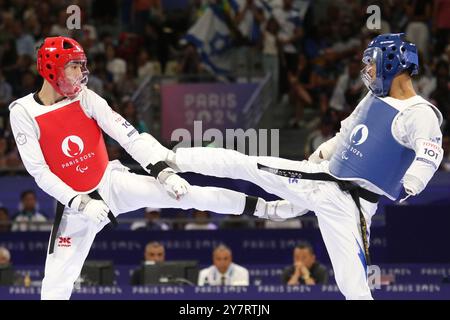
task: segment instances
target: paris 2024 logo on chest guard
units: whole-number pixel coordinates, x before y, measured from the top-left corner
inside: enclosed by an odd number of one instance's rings
[[[66,163],[66,167],[72,164],[77,164],[90,157],[93,155],[87,155],[84,157],[81,156],[84,150],[84,144],[83,140],[79,137],[75,135],[70,135],[63,140],[61,146],[62,152],[68,157],[74,159],[75,157],[74,161],[70,161]],[[83,173],[89,168],[85,164],[84,166],[79,164],[76,168],[76,171]]]
[[[348,158],[348,152],[354,153],[356,155],[362,158],[363,154],[355,147],[361,145],[367,140],[369,133],[367,126],[363,124],[359,124],[354,128],[349,136],[349,140],[350,144],[344,142],[345,148],[347,149],[342,152],[341,156],[343,160],[347,160]]]

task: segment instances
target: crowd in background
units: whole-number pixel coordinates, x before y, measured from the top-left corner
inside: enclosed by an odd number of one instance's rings
[[[161,283],[159,276],[165,273],[175,272],[174,268],[177,261],[170,258],[170,252],[167,256],[165,246],[162,242],[150,241],[145,247],[143,254],[143,260],[140,266],[131,270],[128,283],[132,285],[161,284],[189,284],[201,286],[240,286],[259,285],[263,284],[258,276],[253,277],[245,266],[236,263],[231,248],[223,244],[216,245],[212,252],[211,265],[198,270],[198,275],[193,273],[182,279],[178,278],[167,279]],[[292,264],[279,271],[280,275],[278,283],[291,286],[305,285],[328,284],[329,270],[317,260],[313,247],[309,242],[299,241],[292,251]],[[0,246],[0,268],[10,267],[14,271],[8,276],[3,277],[0,281],[0,285],[19,285],[30,286],[31,282],[30,273],[24,274],[15,270],[14,258],[7,248]],[[105,282],[114,280],[113,276],[109,281],[106,276],[95,279],[88,273],[82,271],[81,276],[78,280],[82,285],[113,285]],[[198,262],[193,256],[191,261],[178,261],[179,267],[187,263],[192,268],[198,268]],[[167,262],[172,263],[166,271],[160,271]],[[112,263],[110,267],[114,268]]]
[[[194,75],[208,72],[194,46],[180,41],[190,27],[202,16],[209,5],[213,4],[228,17],[228,26],[232,32],[234,49],[252,55],[248,60],[257,63],[256,69],[271,73],[275,100],[274,109],[284,101],[292,106],[292,115],[285,127],[302,129],[306,126],[305,108],[315,111],[318,126],[309,135],[303,156],[307,156],[320,144],[334,135],[339,128],[341,120],[350,114],[366,90],[359,76],[362,53],[371,39],[378,33],[405,32],[407,39],[417,44],[420,60],[420,74],[413,80],[417,93],[435,104],[444,115],[443,142],[445,154],[441,169],[450,171],[450,89],[450,0],[409,0],[367,1],[363,0],[311,1],[303,15],[297,8],[298,0],[272,0],[279,4],[270,15],[264,14],[260,0],[236,0],[240,6],[237,14],[229,16],[228,0],[191,0],[183,10],[166,10],[162,0],[97,1],[93,0],[65,1],[0,0],[0,171],[20,167],[21,161],[8,122],[8,106],[11,101],[39,89],[42,81],[36,70],[35,49],[45,37],[58,35],[75,37],[87,52],[89,73],[89,87],[107,100],[110,106],[120,113],[141,132],[150,132],[153,124],[144,122],[139,116],[132,97],[145,77],[161,75],[174,76],[185,74]],[[65,23],[69,15],[65,9],[73,3],[81,7],[81,30],[68,30]],[[377,4],[381,9],[381,30],[367,30],[367,5]],[[118,158],[126,163],[132,161],[113,140],[106,139],[111,160]],[[247,32],[249,27],[253,28],[251,33]]]

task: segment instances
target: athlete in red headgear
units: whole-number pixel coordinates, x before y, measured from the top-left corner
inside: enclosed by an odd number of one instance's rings
[[[41,295],[41,299],[68,299],[71,293],[96,234],[108,223],[107,217],[114,222],[117,215],[145,207],[176,207],[185,209],[194,208],[231,214],[252,213],[258,211],[290,209],[290,205],[283,206],[283,202],[271,203],[226,189],[191,186],[163,162],[171,151],[164,147],[149,134],[139,134],[136,129],[121,116],[110,108],[105,100],[85,86],[88,79],[87,60],[82,48],[75,40],[64,37],[52,37],[46,39],[38,51],[37,68],[44,81],[41,89],[15,101],[10,105],[10,121],[20,154],[26,169],[35,178],[37,185],[59,202],[47,256]],[[150,175],[139,175],[131,173],[118,161],[109,161],[102,134],[102,130],[118,142]]]

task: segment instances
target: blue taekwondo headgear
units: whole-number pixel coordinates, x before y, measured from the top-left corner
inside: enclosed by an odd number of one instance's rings
[[[377,96],[383,97],[388,95],[394,77],[401,72],[408,69],[411,75],[418,74],[419,66],[417,50],[415,44],[403,40],[404,33],[398,33],[396,34],[383,34],[378,36],[372,40],[364,52],[362,61],[366,65],[361,72],[362,79],[366,86]],[[370,74],[375,71],[371,69],[375,66],[376,70],[375,78]]]

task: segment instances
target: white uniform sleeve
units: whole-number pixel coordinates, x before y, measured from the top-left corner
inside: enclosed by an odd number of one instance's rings
[[[17,104],[11,108],[10,117],[11,128],[24,166],[31,176],[33,176],[37,184],[40,188],[63,204],[68,205],[69,201],[77,195],[78,193],[71,188],[58,177],[50,171],[49,167],[44,158],[38,139],[37,130],[31,117],[21,105]]]
[[[87,88],[83,93],[82,104],[89,116],[95,119],[104,132],[119,143],[144,169],[150,164],[154,164],[160,161],[164,161],[167,157],[170,150],[164,147],[154,138],[150,135],[146,133],[139,134],[137,130],[120,115],[111,109],[106,100]]]
[[[320,145],[314,153],[310,156],[309,160],[314,161],[312,162],[318,163],[324,160],[330,160],[342,138],[352,127],[353,122],[359,111],[359,104],[352,113],[345,119],[341,123],[341,127],[338,133],[332,138],[325,142]]]
[[[423,105],[416,105],[405,110],[394,125],[394,135],[406,146],[414,150],[416,154],[415,159],[405,174],[405,180],[409,180],[417,184],[416,191],[418,195],[426,186],[438,168],[443,158],[442,139],[442,133],[440,129],[439,121],[435,113],[430,106]]]

